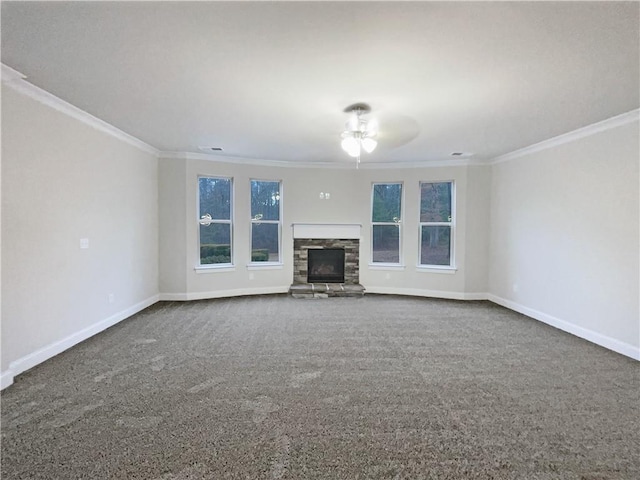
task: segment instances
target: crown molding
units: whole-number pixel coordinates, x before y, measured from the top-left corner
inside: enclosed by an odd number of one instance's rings
[[[158,158],[165,159],[175,159],[198,160],[211,161],[225,163],[230,163],[244,165],[287,167],[303,167],[309,165],[317,165],[310,162],[302,163],[297,163],[285,161],[262,159],[255,159],[238,156],[220,155],[201,153],[174,151],[161,151]],[[325,163],[320,166],[325,166],[330,164]]]
[[[356,165],[355,161],[336,162],[296,162],[258,159],[200,153],[163,151],[159,153],[159,158],[164,159],[173,159],[196,160],[238,164],[245,165],[268,166],[291,168],[305,168],[356,169]],[[487,164],[478,160],[464,159],[454,159],[452,160],[443,160],[412,162],[381,162],[369,163],[365,161],[360,163],[358,168],[363,170],[382,169],[399,169],[422,168],[449,167],[481,166]]]
[[[358,168],[365,169],[399,169],[422,168],[463,167],[481,165],[485,165],[478,160],[466,159],[438,159],[440,160],[411,162],[379,162],[373,163],[361,162]]]
[[[640,109],[636,109],[578,129],[508,153],[497,157],[487,163],[492,165],[512,160],[578,140],[592,135],[612,129],[640,120]]]
[[[71,104],[48,92],[34,85],[26,80],[27,76],[1,63],[2,83],[18,92],[71,117],[97,130],[107,134],[152,155],[157,157],[160,153],[159,150],[131,135]]]

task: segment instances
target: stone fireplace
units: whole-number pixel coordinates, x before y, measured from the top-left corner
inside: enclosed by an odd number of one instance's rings
[[[365,288],[359,284],[359,269],[360,225],[352,224],[293,224],[294,246],[294,256],[293,283],[290,288],[291,295],[298,298],[340,296],[362,296]]]

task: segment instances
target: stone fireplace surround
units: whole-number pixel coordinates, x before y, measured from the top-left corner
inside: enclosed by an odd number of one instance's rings
[[[293,230],[294,246],[293,281],[289,291],[292,296],[298,298],[311,298],[338,296],[364,296],[364,287],[359,284],[359,253],[361,224],[292,224]],[[341,248],[345,250],[345,283],[308,283],[307,275],[308,259],[308,250],[316,248]]]

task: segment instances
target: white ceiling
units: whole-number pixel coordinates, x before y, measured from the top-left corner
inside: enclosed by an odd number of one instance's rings
[[[634,2],[125,2],[2,2],[2,63],[26,75],[28,81],[163,151],[200,152],[198,146],[222,146],[225,156],[295,162],[352,162],[339,147],[339,136],[348,117],[343,109],[354,102],[367,102],[380,126],[379,147],[362,162],[453,162],[452,152],[474,153],[472,160],[484,161],[639,107],[640,3]]]

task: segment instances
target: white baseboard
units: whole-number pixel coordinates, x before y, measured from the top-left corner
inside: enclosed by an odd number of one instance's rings
[[[159,296],[159,300],[162,301],[187,301],[187,294],[185,293],[161,293]]]
[[[203,292],[181,293],[161,293],[159,297],[160,301],[184,301],[209,299],[240,296],[253,295],[279,294],[288,292],[289,286],[279,286],[275,287],[244,288],[238,289],[222,290]]]
[[[160,301],[183,301],[252,295],[277,294],[288,292],[290,286],[280,286],[278,287],[265,287],[249,289],[245,288],[241,289],[212,291],[208,292],[180,293],[160,293]],[[365,293],[406,295],[461,300],[487,300],[487,293],[468,293],[426,290],[422,289],[393,288],[387,287],[366,287]]]
[[[2,390],[13,384],[14,377],[15,375],[10,369],[0,374],[0,390]]]
[[[489,293],[488,300],[505,307],[525,315],[566,332],[574,335],[608,349],[636,360],[640,361],[640,348],[585,328],[579,326],[509,300],[497,296]]]
[[[111,316],[106,319],[10,363],[8,370],[0,373],[0,389],[4,389],[12,384],[15,376],[41,363],[154,304],[158,301],[184,301],[250,295],[258,295],[287,293],[288,287],[265,287],[249,289],[240,289],[187,293],[165,293],[156,295]],[[509,300],[491,294],[438,291],[419,289],[380,287],[366,287],[366,293],[403,295],[460,300],[488,300],[601,346],[636,360],[640,361],[640,348],[587,329]]]
[[[149,298],[113,315],[99,322],[77,332],[63,339],[53,343],[10,363],[8,371],[2,372],[0,377],[1,383],[0,389],[3,389],[12,384],[14,377],[27,370],[59,354],[85,340],[101,332],[127,318],[158,302],[160,298],[159,294]]]
[[[366,287],[365,293],[402,295],[435,298],[459,300],[487,300],[487,293],[475,293],[455,292],[407,288],[381,287]]]

